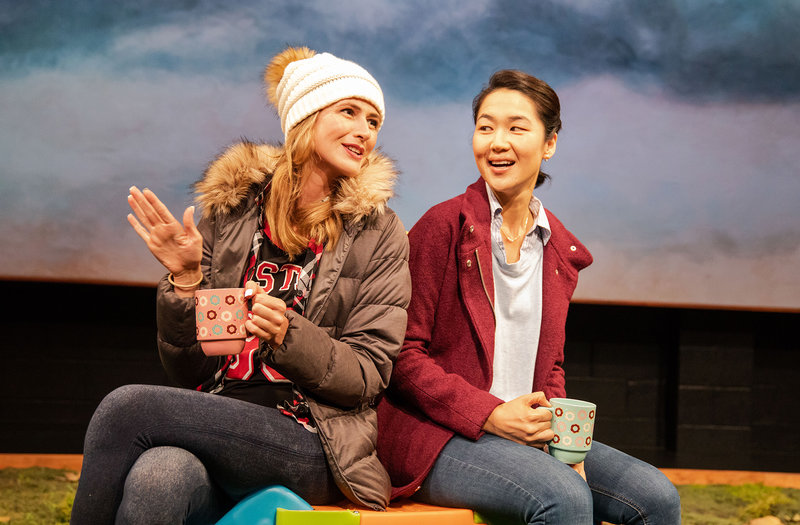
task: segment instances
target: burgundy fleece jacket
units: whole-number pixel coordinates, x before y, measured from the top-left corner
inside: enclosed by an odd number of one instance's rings
[[[483,434],[482,425],[501,400],[488,392],[491,386],[495,328],[489,203],[484,181],[480,179],[468,187],[465,193],[431,208],[409,232],[412,291],[405,342],[397,360],[387,394],[378,406],[378,453],[392,480],[392,498],[404,497],[413,493],[426,477],[442,449],[455,432],[475,441]],[[551,212],[547,211],[552,234],[544,249],[541,333],[531,392],[543,391],[547,398],[565,396],[563,361],[565,325],[569,303],[577,282],[578,272],[593,262],[590,253],[558,220]]]

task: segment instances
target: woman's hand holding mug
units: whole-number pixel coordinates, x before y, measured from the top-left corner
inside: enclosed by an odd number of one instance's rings
[[[252,300],[252,318],[247,321],[245,325],[248,332],[258,337],[271,346],[278,346],[282,343],[288,328],[289,322],[285,315],[286,307],[284,300],[271,296],[256,283],[248,280],[245,287],[245,300]]]
[[[548,410],[540,408],[533,408],[534,404],[549,408],[550,404],[542,391],[524,395],[497,406],[483,425],[485,431],[524,445],[542,448],[552,439],[554,434],[551,425],[552,414]]]

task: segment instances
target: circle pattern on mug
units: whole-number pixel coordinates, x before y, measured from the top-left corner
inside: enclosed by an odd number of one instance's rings
[[[585,440],[585,445],[587,446],[591,445],[592,440],[591,436],[587,436]]]
[[[583,426],[583,431],[587,433],[590,432],[591,432],[591,424],[587,422]]]
[[[244,302],[243,291],[227,291],[215,292],[211,290],[203,290],[195,296],[196,323],[198,327],[197,337],[204,340],[213,339],[247,338],[247,333],[243,321],[248,318],[247,306]],[[200,327],[206,327],[201,333]]]
[[[577,433],[580,431],[580,427],[578,424],[575,424],[571,425],[570,429],[572,433]]]
[[[575,418],[575,413],[571,412],[567,412],[565,416],[565,420],[566,419],[569,421],[573,421]]]
[[[554,412],[557,417],[561,417],[563,414],[563,410],[561,407],[557,407]]]
[[[579,420],[583,420],[586,419],[587,415],[586,411],[584,410],[580,410],[577,415]]]
[[[566,430],[566,423],[563,421],[558,420],[556,426],[558,431],[563,432]]]
[[[554,442],[552,443],[559,443],[561,439],[559,435],[557,434],[555,434],[552,441]]]
[[[572,439],[569,435],[563,437],[563,444],[566,446],[570,446],[572,443]]]
[[[590,410],[589,415],[589,419],[593,419],[595,414],[595,412],[594,410]]]

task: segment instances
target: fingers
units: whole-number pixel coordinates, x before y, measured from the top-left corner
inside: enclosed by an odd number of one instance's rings
[[[132,214],[128,214],[127,219],[128,221],[139,236],[147,243],[149,242],[149,233]]]
[[[271,296],[256,283],[249,280],[245,287],[245,298],[252,298],[253,311],[258,306],[260,311],[264,311],[268,310],[277,312],[278,314],[282,316],[286,309],[286,303],[281,299]]]
[[[533,422],[546,422],[549,424],[552,419],[553,413],[545,408],[537,408],[535,409],[531,409],[530,414],[530,420]]]
[[[528,439],[529,444],[538,448],[542,448],[546,444],[552,440],[555,434],[551,428],[549,426],[538,429],[531,434]]]
[[[274,311],[264,316],[254,314],[253,317],[245,322],[245,327],[248,332],[271,344],[278,345],[282,343],[288,328],[289,322],[287,318],[281,315],[276,315]]]
[[[134,186],[129,189],[130,193],[127,199],[129,205],[135,214],[139,221],[144,222],[145,226],[149,228],[152,223],[148,217],[142,205],[146,204],[146,200],[139,190]]]
[[[251,312],[252,316],[245,324],[246,329],[251,333],[270,343],[281,344],[288,327],[288,320],[285,316],[286,306],[283,300],[269,295],[256,282],[248,281],[245,287],[245,297],[252,300]]]
[[[520,397],[525,399],[525,403],[529,406],[538,405],[547,407],[551,406],[550,402],[546,398],[544,393],[540,391],[534,392]]]
[[[144,193],[134,186],[129,189],[130,193],[128,199],[129,204],[140,221],[147,229],[151,229],[157,224],[161,222],[157,214],[148,200]]]
[[[129,190],[128,202],[141,223],[149,230],[158,225],[163,224],[176,223],[176,220],[165,206],[152,191],[146,188],[142,191],[133,185]]]
[[[194,219],[194,215],[195,207],[190,205],[185,211],[183,217],[183,225],[185,230],[193,235],[195,232],[199,233],[196,227]]]
[[[283,300],[270,296],[266,293],[254,295],[251,310],[254,315],[274,322],[285,318],[284,313],[286,310],[286,306]]]
[[[178,222],[168,209],[157,197],[151,190],[145,188],[142,193],[152,208],[159,220],[159,221],[165,223]]]
[[[254,281],[250,280],[245,285],[245,289],[244,296],[247,301],[256,294],[259,293],[263,293],[264,291],[259,285],[259,284]]]

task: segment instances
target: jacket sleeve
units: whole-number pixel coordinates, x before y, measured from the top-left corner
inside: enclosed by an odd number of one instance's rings
[[[481,372],[471,365],[469,353],[476,353],[468,324],[460,324],[456,318],[444,319],[459,309],[445,306],[462,300],[452,288],[443,288],[448,271],[455,272],[456,263],[455,242],[459,233],[454,221],[423,217],[410,232],[410,268],[413,285],[407,332],[402,350],[395,365],[390,393],[398,395],[434,422],[470,439],[478,439],[483,433],[482,426],[493,410],[504,401],[477,386]],[[440,337],[448,340],[438,343],[435,349],[431,348],[436,323],[452,325],[438,331],[452,332]],[[448,362],[448,370],[440,365],[437,360]],[[452,370],[462,368],[458,374]],[[467,374],[474,374],[468,381]]]
[[[591,252],[547,209],[547,214],[552,233],[549,243],[545,248],[543,291],[542,331],[540,335],[540,354],[547,357],[548,368],[536,369],[535,386],[544,391],[548,398],[566,396],[565,385],[564,359],[565,329],[570,302],[578,281],[579,272],[592,263]],[[540,373],[544,380],[539,382]]]
[[[221,357],[207,357],[203,352],[196,338],[194,303],[193,298],[184,298],[177,295],[165,275],[158,284],[156,305],[157,327],[157,341],[160,359],[170,379],[180,386],[188,388],[196,388],[211,377],[220,366]],[[210,263],[213,250],[213,223],[204,218],[197,225],[204,239],[201,266],[204,277],[201,288],[209,287]]]
[[[408,240],[402,224],[395,214],[390,212],[382,216],[378,236],[357,289],[354,303],[346,318],[338,338],[331,337],[329,331],[316,325],[300,315],[288,310],[289,328],[282,344],[275,348],[266,348],[261,358],[315,397],[342,407],[353,407],[372,402],[388,385],[393,363],[402,345],[407,319],[406,309],[410,300],[411,284],[408,269]],[[354,242],[351,252],[365,249]]]

